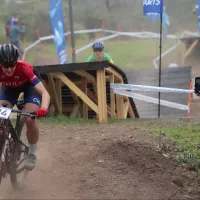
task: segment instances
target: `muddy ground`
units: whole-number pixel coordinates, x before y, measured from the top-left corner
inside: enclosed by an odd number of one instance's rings
[[[187,166],[184,166],[163,155],[165,152],[158,152],[158,137],[154,137],[151,133],[140,132],[132,126],[115,124],[103,125],[72,125],[68,126],[62,125],[40,124],[41,135],[38,150],[38,160],[36,168],[28,176],[23,189],[16,191],[12,190],[8,177],[4,179],[0,189],[0,198],[3,199],[127,199],[170,200],[181,199],[179,200],[199,199],[197,173]],[[172,152],[176,145],[167,139],[163,142],[172,148]]]

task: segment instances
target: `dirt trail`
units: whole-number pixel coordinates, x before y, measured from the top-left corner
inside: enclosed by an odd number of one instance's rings
[[[171,196],[170,200],[180,199],[185,200],[190,198],[197,199],[198,192],[197,191],[198,185],[195,177],[197,173],[188,170],[174,162],[166,158],[156,151],[155,145],[158,143],[157,139],[150,134],[140,133],[132,127],[128,127],[124,125],[99,125],[57,126],[47,125],[40,125],[41,134],[38,152],[38,160],[37,167],[29,175],[24,189],[20,191],[12,191],[8,178],[3,180],[3,184],[0,188],[0,199],[121,199],[150,199],[154,200],[167,199]]]

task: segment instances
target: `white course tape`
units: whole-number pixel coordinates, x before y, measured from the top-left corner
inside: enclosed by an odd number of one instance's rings
[[[87,44],[89,45],[83,46],[83,47],[76,50],[75,53],[77,54],[85,50],[93,45],[93,41],[92,43]],[[118,34],[114,34],[112,35],[100,38],[98,39],[102,41],[103,41],[114,38],[118,36]]]
[[[24,49],[24,51],[28,51],[29,50],[33,47],[39,43],[40,43],[40,40],[38,40],[36,41]]]
[[[54,35],[50,35],[50,36],[41,37],[40,39],[41,41],[50,40],[54,39]]]
[[[110,86],[111,88],[116,89],[125,90],[140,91],[144,91],[159,92],[182,93],[194,93],[194,90],[179,89],[175,88],[158,87],[152,86],[140,85],[124,84],[118,84],[114,83],[116,84],[111,83]]]
[[[118,35],[116,36],[120,35],[129,36],[139,38],[150,38],[148,39],[155,38],[159,38],[160,36],[160,34],[151,32],[122,32],[110,30],[104,29],[91,29],[89,30],[78,30],[73,32],[76,34],[87,33],[96,32],[100,32],[102,31],[106,33],[112,33]],[[41,41],[47,40],[54,39],[54,36],[52,35],[48,35],[50,36],[45,36],[40,38],[35,42],[30,45],[24,49],[23,58],[24,61],[26,53],[28,51],[36,45]],[[181,34],[181,36],[185,34],[197,36],[199,36],[199,34],[198,33],[188,32],[190,31],[185,31],[185,32]],[[180,38],[180,36],[174,35],[168,35],[167,37],[172,39],[176,39]],[[70,32],[66,32],[65,35],[66,36],[71,34]],[[83,47],[82,48],[80,51],[77,52],[80,52],[86,49],[88,49]],[[156,61],[154,61],[154,65],[156,68]],[[111,38],[107,38],[109,39],[113,38],[112,36]],[[91,45],[89,44],[88,44],[89,47]]]
[[[161,54],[161,58],[165,56],[177,48],[181,43],[179,40],[175,45],[165,51],[165,52]],[[153,61],[155,69],[158,69],[158,66],[156,60],[157,62],[160,58],[160,56],[157,56]]]
[[[147,96],[139,94],[138,94],[131,92],[118,89],[114,89],[114,91],[117,95],[118,94],[125,96],[131,97],[131,98],[145,101],[156,104],[159,104],[159,100],[156,98],[154,98]],[[189,107],[186,105],[176,103],[163,100],[160,100],[160,105],[169,107],[178,109],[183,110],[189,110]]]
[[[193,36],[199,36],[199,33],[197,32],[184,31],[180,36],[174,35],[167,35],[168,38],[174,39],[178,39],[182,38],[186,35]],[[175,45],[168,49],[162,54],[161,53],[161,57],[163,57],[167,55],[169,53],[174,50],[181,44],[180,39]],[[158,69],[158,66],[156,61],[160,59],[160,56],[156,57],[153,61],[153,62],[155,69]]]
[[[22,56],[22,60],[24,60],[26,55],[26,52],[39,43],[40,43],[40,40],[38,40],[36,41],[24,49],[23,55]]]

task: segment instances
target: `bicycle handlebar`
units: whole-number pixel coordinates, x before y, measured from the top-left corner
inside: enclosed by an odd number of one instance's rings
[[[36,116],[36,112],[25,112],[21,110],[14,110],[13,108],[12,112],[15,113],[17,113],[21,115],[27,116],[33,118],[37,117]]]

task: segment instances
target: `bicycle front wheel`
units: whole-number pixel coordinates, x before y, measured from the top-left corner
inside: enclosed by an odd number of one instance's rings
[[[10,180],[13,187],[13,188],[17,188],[21,187],[21,183],[23,180],[27,172],[24,168],[24,162],[26,157],[27,157],[29,149],[28,148],[21,140],[22,134],[24,132],[24,118],[20,116],[20,120],[18,124],[17,131],[18,139],[20,140],[13,140],[12,146],[11,147],[12,151],[12,155],[10,165]]]
[[[4,144],[4,137],[2,136],[0,136],[0,185],[4,174],[4,170],[3,172],[4,168],[4,161],[2,159],[2,152]]]

